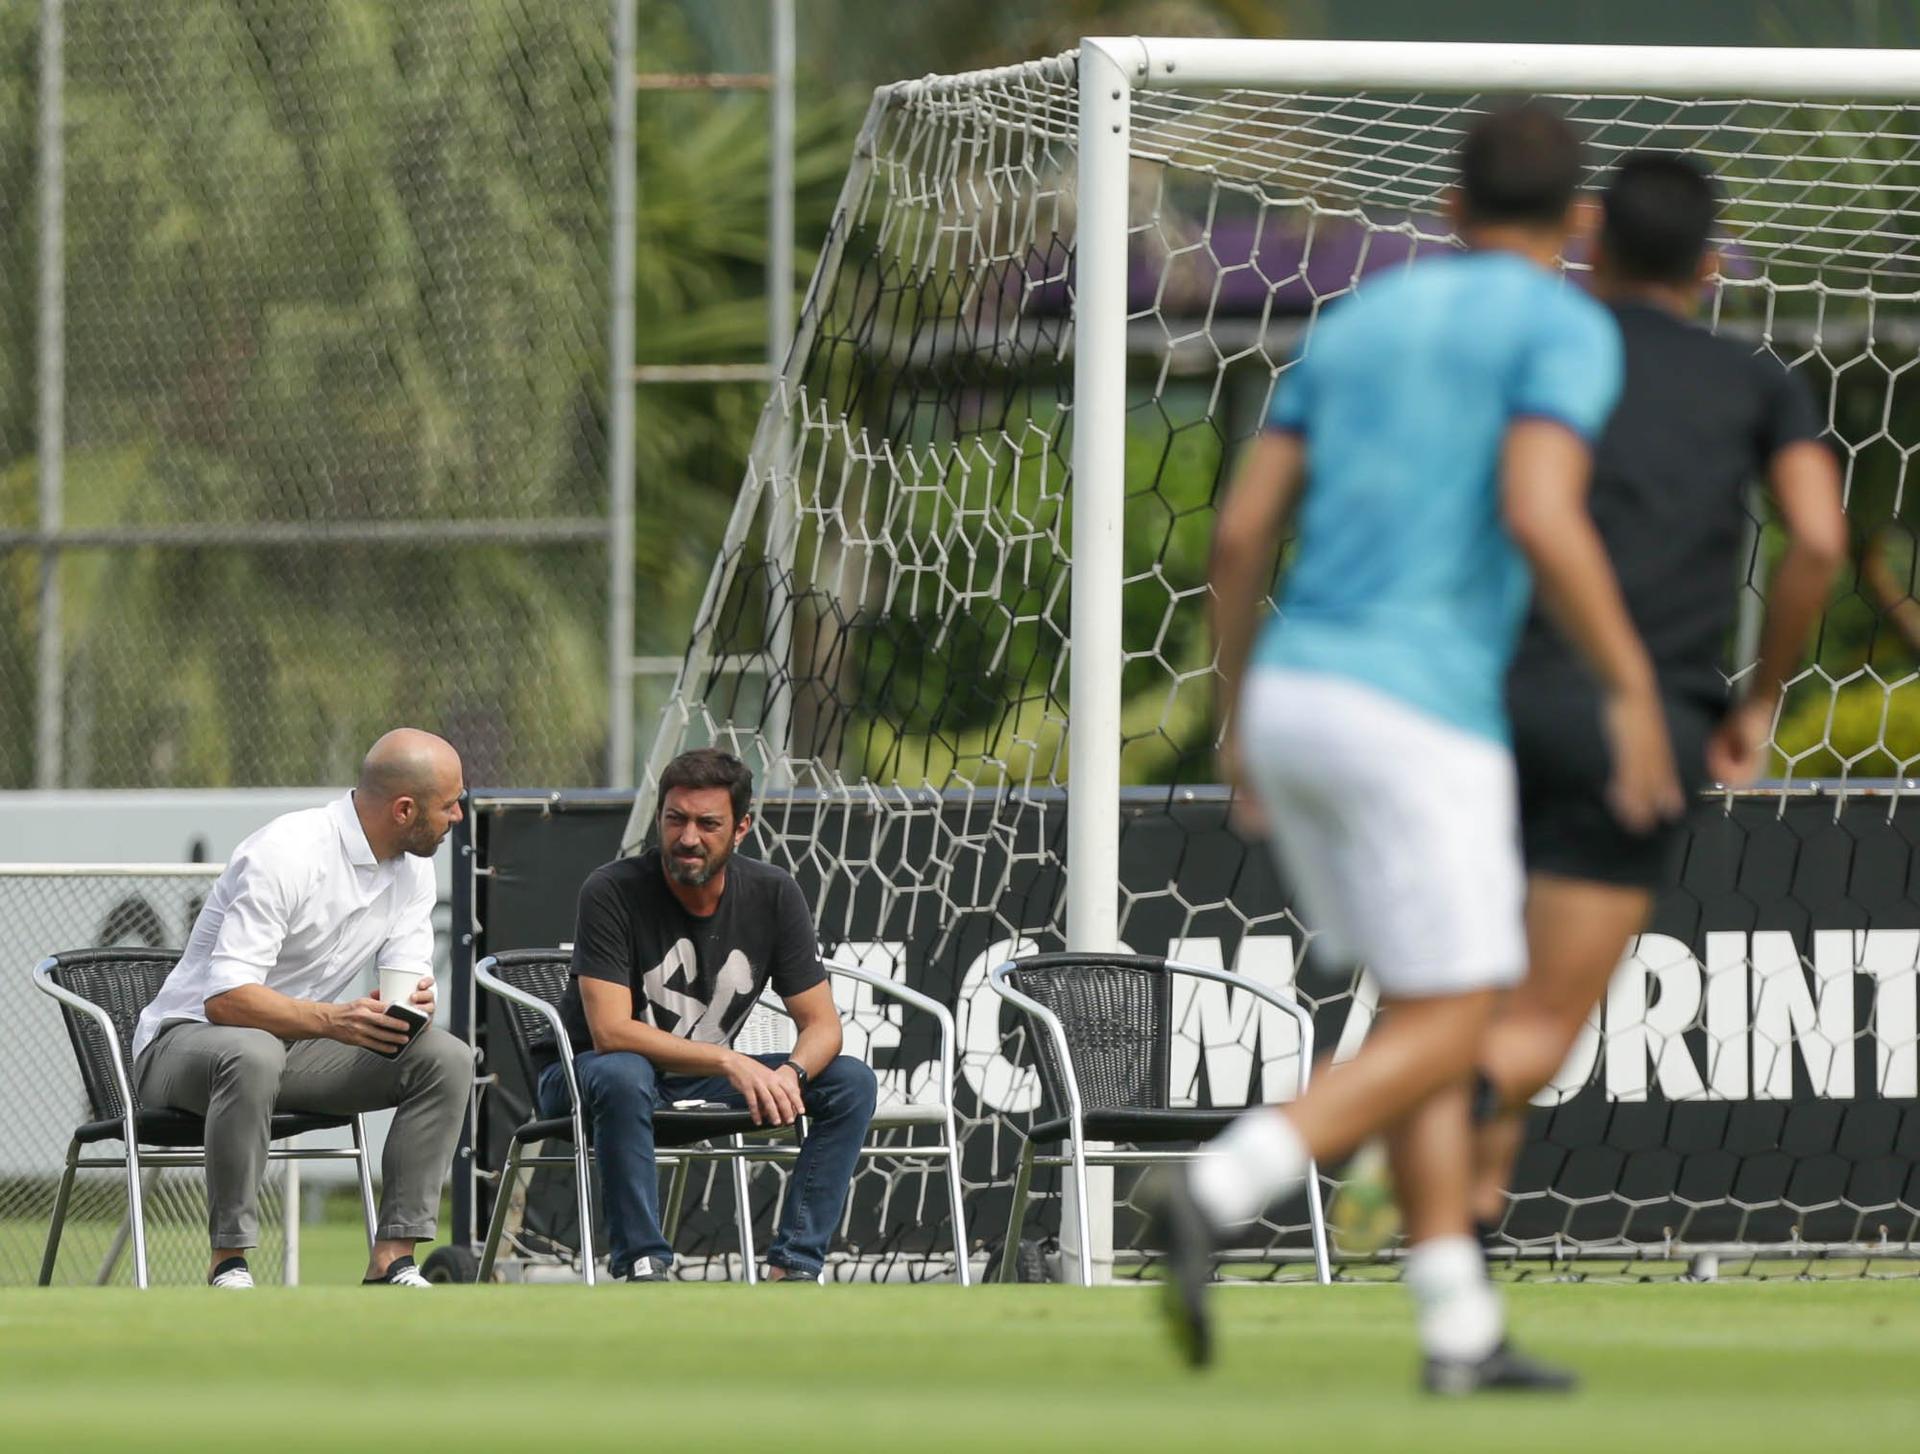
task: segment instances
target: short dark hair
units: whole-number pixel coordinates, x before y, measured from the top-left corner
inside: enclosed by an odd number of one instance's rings
[[[1503,104],[1474,122],[1459,150],[1460,184],[1466,220],[1471,223],[1553,224],[1563,219],[1572,203],[1585,171],[1585,152],[1578,134],[1560,111],[1543,101],[1532,99]]]
[[[746,817],[751,804],[753,780],[752,772],[740,759],[718,748],[706,747],[683,752],[671,761],[661,774],[656,819],[664,809],[666,796],[671,789],[726,788],[729,792],[735,824]]]
[[[1624,277],[1638,282],[1687,283],[1695,279],[1718,214],[1717,186],[1707,172],[1690,158],[1675,153],[1632,152],[1617,168],[1604,194],[1601,244],[1609,260]]]

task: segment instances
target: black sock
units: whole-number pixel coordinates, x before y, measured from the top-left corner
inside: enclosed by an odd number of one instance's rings
[[[378,1284],[391,1282],[395,1274],[405,1268],[412,1268],[415,1264],[415,1260],[412,1255],[403,1255],[394,1259],[382,1276],[362,1279],[364,1284]]]
[[[233,1270],[248,1271],[248,1262],[244,1256],[233,1256],[219,1262],[211,1271],[208,1278],[210,1283],[216,1278],[226,1272]]]

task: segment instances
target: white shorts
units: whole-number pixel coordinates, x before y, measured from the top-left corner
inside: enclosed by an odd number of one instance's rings
[[[1378,690],[1341,677],[1271,668],[1251,671],[1242,692],[1239,732],[1245,771],[1265,813],[1304,922],[1326,953],[1366,965],[1388,996],[1433,996],[1509,986],[1520,980],[1526,963],[1523,921],[1524,877],[1519,849],[1516,780],[1511,754],[1503,745],[1453,727]]]

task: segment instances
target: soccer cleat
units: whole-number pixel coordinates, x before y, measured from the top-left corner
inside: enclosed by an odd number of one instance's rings
[[[628,1273],[614,1280],[630,1283],[657,1283],[671,1281],[670,1264],[663,1259],[642,1256],[637,1259]]]
[[[433,1285],[420,1273],[413,1257],[409,1255],[396,1258],[383,1276],[363,1279],[363,1285],[371,1286],[382,1285],[415,1288],[428,1288]]]
[[[1149,1195],[1150,1240],[1166,1254],[1161,1291],[1162,1310],[1175,1343],[1191,1367],[1206,1366],[1212,1359],[1211,1325],[1205,1305],[1216,1233],[1193,1198],[1188,1169],[1183,1165],[1163,1176]]]
[[[255,1286],[246,1259],[234,1256],[223,1261],[213,1270],[208,1279],[209,1286],[218,1289],[251,1289]]]
[[[1422,1381],[1425,1392],[1444,1397],[1461,1397],[1483,1392],[1569,1393],[1578,1387],[1577,1377],[1569,1371],[1542,1364],[1514,1351],[1505,1339],[1481,1360],[1455,1360],[1430,1357],[1425,1362]]]

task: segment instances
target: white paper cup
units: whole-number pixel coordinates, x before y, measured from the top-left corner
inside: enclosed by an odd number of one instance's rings
[[[422,976],[418,971],[407,969],[380,969],[379,974],[379,990],[381,999],[388,1004],[412,1005],[412,997]]]

